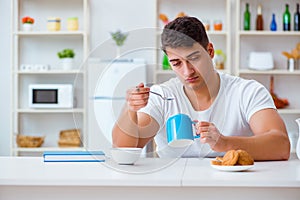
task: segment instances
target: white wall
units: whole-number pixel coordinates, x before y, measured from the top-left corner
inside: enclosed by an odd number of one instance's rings
[[[11,52],[10,43],[10,5],[10,1],[6,0],[0,0],[0,18],[3,19],[1,23],[0,34],[0,92],[1,96],[0,105],[0,155],[10,155],[9,143],[10,144],[9,136],[10,124],[10,106],[11,108],[10,101],[10,77],[11,79],[10,70],[10,50]]]

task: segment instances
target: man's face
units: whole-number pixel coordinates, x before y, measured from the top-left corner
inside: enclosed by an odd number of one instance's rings
[[[173,70],[185,86],[187,89],[191,89],[195,90],[200,89],[205,86],[209,77],[214,70],[212,60],[214,53],[213,47],[211,43],[208,45],[207,50],[202,47],[199,43],[194,43],[192,47],[185,47],[171,48],[167,47],[166,50],[169,60]]]

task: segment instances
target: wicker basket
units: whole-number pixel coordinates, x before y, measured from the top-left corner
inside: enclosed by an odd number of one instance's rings
[[[25,147],[30,148],[35,147],[39,147],[43,144],[44,140],[45,137],[33,136],[24,135],[18,134],[16,140],[18,147]]]
[[[64,130],[60,131],[59,139],[60,137],[60,139],[71,138],[80,138],[80,130],[78,129],[71,129],[67,130]]]
[[[80,140],[64,139],[60,139],[58,142],[58,146],[61,147],[80,147],[81,143],[81,142]]]
[[[59,147],[79,147],[81,144],[80,134],[80,130],[78,129],[70,129],[68,130],[64,130],[60,131],[59,139],[58,144]]]

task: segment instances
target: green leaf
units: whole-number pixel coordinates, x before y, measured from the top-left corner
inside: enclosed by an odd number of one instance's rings
[[[64,49],[56,54],[59,56],[57,57],[62,58],[74,58],[75,56],[75,54],[73,50],[71,49]]]
[[[127,39],[128,33],[123,33],[119,30],[115,32],[112,32],[110,33],[112,37],[112,38],[116,43],[117,46],[121,46],[124,45],[125,40]]]

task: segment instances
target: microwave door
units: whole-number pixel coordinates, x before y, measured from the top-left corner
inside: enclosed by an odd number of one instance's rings
[[[34,104],[58,104],[58,90],[56,89],[33,89],[33,93],[32,102]]]

